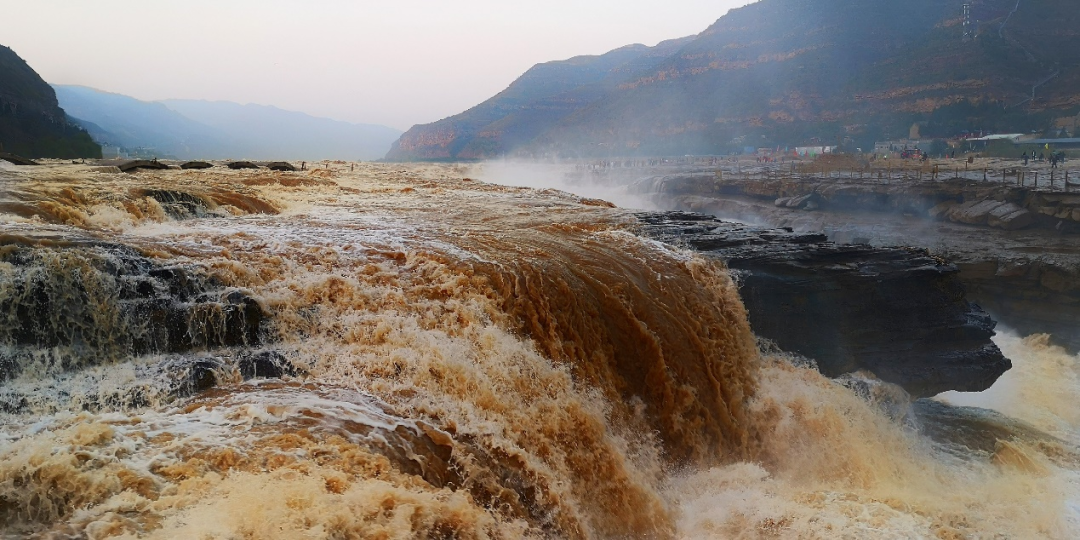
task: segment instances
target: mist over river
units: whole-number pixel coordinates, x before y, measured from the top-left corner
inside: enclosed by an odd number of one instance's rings
[[[1040,338],[998,337],[1016,367],[985,395],[938,398],[1001,411],[948,410],[995,433],[996,440],[930,438],[925,427],[949,430],[952,423],[930,419],[896,389],[862,374],[846,387],[775,350],[760,351],[733,281],[720,262],[636,235],[635,214],[593,197],[485,183],[463,165],[336,164],[306,172],[177,170],[116,174],[75,164],[0,170],[0,537],[97,538],[1080,538],[1080,439],[1078,361]]]

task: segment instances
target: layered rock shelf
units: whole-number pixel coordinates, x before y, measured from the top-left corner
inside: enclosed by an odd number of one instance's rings
[[[241,290],[222,286],[197,266],[163,266],[125,246],[67,240],[63,247],[42,247],[30,239],[10,237],[0,240],[0,261],[3,265],[3,280],[0,286],[0,309],[5,323],[0,329],[0,382],[19,376],[29,365],[43,373],[68,371],[96,365],[110,364],[128,356],[159,353],[186,353],[224,347],[253,347],[260,344],[260,326],[267,315],[258,300]]]
[[[967,300],[957,267],[918,249],[892,248],[836,244],[819,234],[798,234],[786,229],[763,229],[685,212],[641,213],[642,234],[667,242],[681,244],[724,261],[736,275],[753,330],[759,336],[772,341],[782,349],[813,359],[824,374],[832,377],[863,370],[902,387],[914,396],[930,396],[947,390],[980,391],[992,385],[1012,364],[991,341],[996,324],[984,310]]]

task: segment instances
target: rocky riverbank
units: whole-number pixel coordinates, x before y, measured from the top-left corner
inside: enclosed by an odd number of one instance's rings
[[[659,207],[695,211],[770,227],[791,227],[795,232],[820,233],[837,242],[883,246],[911,246],[929,249],[932,254],[954,262],[970,297],[1006,325],[1022,333],[1052,333],[1056,342],[1076,352],[1080,347],[1080,234],[1080,193],[1039,190],[966,181],[931,181],[887,184],[849,179],[788,180],[768,179],[743,181],[721,180],[715,174],[699,173],[658,177],[639,181],[634,188],[650,195]]]
[[[1014,172],[1016,180],[1006,176],[1004,182],[981,181],[959,178],[936,180],[929,175],[916,179],[885,179],[872,177],[822,177],[798,175],[762,175],[758,178],[710,172],[661,176],[640,180],[634,187],[634,191],[670,195],[696,195],[706,197],[742,197],[768,201],[780,208],[811,211],[900,213],[953,223],[988,227],[1007,231],[1037,228],[1069,233],[1080,233],[1080,178],[1072,178],[1066,191],[1063,176],[1058,175],[1056,189],[1049,189],[1045,174],[1043,188],[1034,188],[1030,176],[1022,179],[1029,185],[1018,185],[1023,172]]]

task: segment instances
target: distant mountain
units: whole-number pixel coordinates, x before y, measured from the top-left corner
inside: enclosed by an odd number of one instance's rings
[[[393,142],[403,133],[399,130],[382,125],[356,124],[311,116],[302,113],[283,110],[272,106],[244,105],[221,101],[165,100],[163,104],[188,118],[209,126],[228,140],[238,157],[257,159],[347,159],[374,160],[383,157]]]
[[[99,143],[108,146],[117,146],[128,149],[147,148],[158,152],[160,157],[219,159],[229,157],[224,137],[210,127],[188,118],[160,103],[142,101],[123,95],[99,91],[88,87],[54,85],[57,98],[70,115],[79,121]]]
[[[585,156],[709,153],[752,147],[847,143],[866,147],[878,139],[904,137],[916,122],[923,136],[951,136],[965,129],[1025,131],[1080,124],[1080,13],[1073,0],[972,0],[966,27],[962,0],[763,0],[729,12],[699,35],[650,48],[634,46],[596,57],[583,57],[535,66],[500,94],[464,113],[427,125],[414,126],[395,143],[388,159],[473,159],[507,154]]]
[[[638,44],[623,47],[599,56],[584,56],[536,65],[502,92],[466,112],[434,123],[412,128],[396,142],[387,157],[392,160],[425,159],[478,159],[503,154],[529,142],[554,127],[563,119],[585,109],[608,96],[628,74],[650,69],[676,52],[692,38],[664,41],[653,48]]]
[[[60,102],[82,123],[99,142],[132,150],[142,148],[144,153],[181,159],[323,160],[328,159],[372,160],[382,157],[401,132],[385,126],[347,123],[264,106],[217,102],[178,100],[150,102],[84,87],[56,85],[55,89]]]
[[[71,122],[65,112],[59,106],[53,89],[21,58],[8,47],[0,46],[0,150],[29,157],[76,158],[101,156],[101,148],[86,131]]]

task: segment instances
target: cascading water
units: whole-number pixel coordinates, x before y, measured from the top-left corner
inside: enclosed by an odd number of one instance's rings
[[[1068,537],[1076,531],[1067,507],[1076,468],[1075,442],[1023,430],[988,453],[931,441],[837,382],[758,351],[734,284],[718,263],[633,235],[633,216],[596,200],[469,181],[454,167],[341,166],[304,173],[253,171],[165,171],[126,176],[56,165],[26,173],[0,172],[0,304],[5,312],[0,342],[0,535],[73,537],[558,538],[721,538]]]

